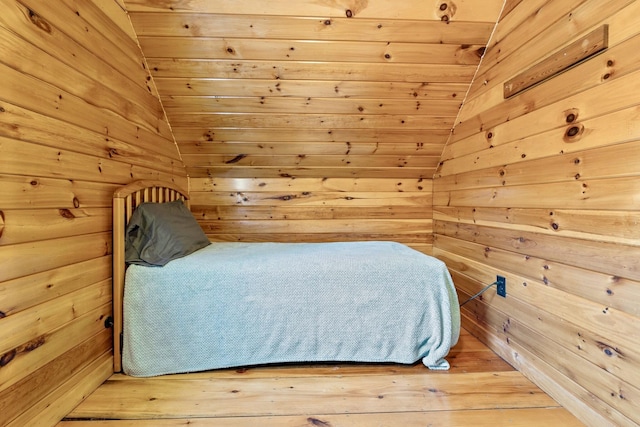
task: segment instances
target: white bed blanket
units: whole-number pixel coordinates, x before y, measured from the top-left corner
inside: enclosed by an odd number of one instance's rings
[[[446,355],[459,338],[460,315],[456,293],[449,273],[444,263],[401,244],[393,242],[343,242],[339,243],[215,243],[188,256],[170,262],[163,267],[130,266],[126,274],[124,306],[123,368],[126,374],[136,376],[147,376],[272,363],[338,361],[415,363],[418,359],[433,369],[447,369]]]

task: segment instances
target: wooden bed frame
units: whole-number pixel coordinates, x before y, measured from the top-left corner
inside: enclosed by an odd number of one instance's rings
[[[135,208],[140,204],[144,202],[160,203],[181,200],[189,207],[188,192],[173,183],[160,181],[146,180],[133,182],[116,190],[113,197],[113,306],[114,328],[113,335],[114,357],[114,372],[122,372],[122,346],[124,281],[125,275],[125,231],[129,220]]]

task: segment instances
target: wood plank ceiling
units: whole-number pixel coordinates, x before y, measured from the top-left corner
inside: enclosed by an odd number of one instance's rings
[[[501,9],[504,0],[402,0],[318,0],[296,1],[218,0],[124,0],[190,177],[339,177],[432,178],[449,134]]]

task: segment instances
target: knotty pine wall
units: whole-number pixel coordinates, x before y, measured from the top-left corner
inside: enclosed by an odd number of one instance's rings
[[[573,0],[569,1],[523,0],[504,11],[444,155],[434,183],[434,254],[448,263],[462,299],[472,295],[501,274],[507,277],[507,299],[501,299],[492,290],[463,308],[463,324],[590,426],[634,426],[640,424],[640,213],[640,2],[627,0],[595,1]],[[503,99],[503,83],[569,43],[604,24],[609,26],[609,49],[570,70],[508,100]]]
[[[111,197],[114,189],[133,180],[143,178],[173,180],[186,188],[186,175],[125,11],[114,0],[74,1],[0,0],[0,275],[0,426],[53,425],[112,373],[112,330],[105,328],[105,320],[111,313]]]
[[[249,0],[191,1],[124,0],[126,4],[190,176],[192,210],[212,241],[285,241],[396,240],[431,254],[432,245],[432,177],[461,103],[502,6],[502,0],[461,2],[410,0],[395,2],[384,0],[257,1]]]

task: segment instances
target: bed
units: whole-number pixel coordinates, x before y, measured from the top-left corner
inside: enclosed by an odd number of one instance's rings
[[[386,241],[307,243],[277,243],[209,242],[188,209],[188,193],[169,182],[137,181],[117,190],[114,197],[114,371],[141,377],[278,363],[337,362],[388,362],[410,364],[420,361],[431,369],[444,370],[449,368],[446,356],[459,337],[460,315],[456,293],[445,263],[399,243]]]

